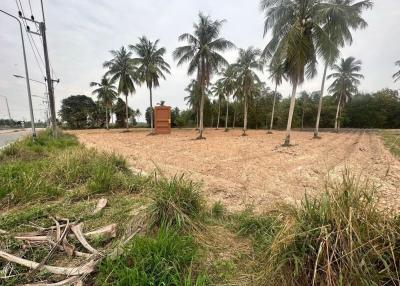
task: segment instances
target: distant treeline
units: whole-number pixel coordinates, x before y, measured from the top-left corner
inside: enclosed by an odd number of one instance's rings
[[[395,129],[400,128],[400,98],[397,90],[384,89],[375,93],[357,94],[347,103],[341,114],[342,127],[355,128],[388,128]],[[319,96],[318,92],[310,93],[302,92],[296,100],[292,126],[294,128],[314,128],[317,112]],[[272,108],[273,93],[271,92],[264,96],[256,96],[249,102],[248,117],[248,124],[249,128],[258,129],[265,128],[269,125]],[[337,104],[337,100],[332,96],[324,96],[320,124],[321,128],[333,128],[334,126]],[[290,102],[290,98],[283,98],[279,95],[275,110],[274,123],[274,128],[278,129],[282,129],[286,128],[288,112]],[[192,109],[180,111],[173,108],[172,119],[174,127],[196,126],[196,112]],[[243,126],[243,103],[239,101],[229,103],[229,110],[228,127],[239,127]],[[218,100],[207,100],[205,104],[204,118],[206,127],[216,127],[218,119]],[[223,128],[225,125],[225,119],[226,101],[222,100],[220,107],[220,120],[219,127]]]
[[[0,119],[0,129],[13,128],[30,128],[31,126],[31,122],[29,121],[18,121],[11,119]],[[41,121],[37,121],[35,124],[36,127],[45,127],[46,125],[46,123]]]
[[[400,98],[397,90],[384,89],[374,93],[356,94],[345,106],[341,114],[342,127],[353,128],[376,128],[395,129],[400,128]],[[65,127],[72,128],[104,128],[106,119],[104,106],[81,94],[64,99],[59,114]],[[308,93],[302,91],[296,100],[295,109],[293,117],[293,128],[314,128],[317,112],[319,96],[319,92]],[[269,125],[272,108],[273,94],[272,92],[262,96],[254,96],[249,103],[248,112],[248,127],[254,129],[262,129]],[[221,99],[220,107],[218,101],[206,97],[204,113],[204,122],[206,127],[217,127],[219,107],[220,113],[219,127],[225,127],[226,101]],[[172,127],[196,127],[196,112],[192,109],[181,110],[176,107],[171,110],[171,121]],[[333,128],[334,124],[337,105],[337,100],[332,96],[324,96],[320,125],[321,128]],[[286,129],[288,111],[290,103],[289,98],[284,98],[279,94],[276,102],[274,121],[274,129]],[[243,126],[243,103],[238,100],[229,103],[228,128],[234,127],[239,128]],[[109,113],[115,115],[116,121],[110,126],[117,127],[124,127],[125,105],[124,100],[118,99]],[[129,108],[130,126],[136,126],[136,117],[140,115],[140,111]],[[145,115],[148,126],[150,123],[150,114],[148,108]],[[0,120],[0,126],[5,125],[6,120]]]

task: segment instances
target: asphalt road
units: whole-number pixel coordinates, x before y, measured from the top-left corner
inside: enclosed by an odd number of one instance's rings
[[[15,131],[17,132],[9,131],[0,131],[0,148],[21,138],[29,134],[29,131],[22,130],[20,131]]]

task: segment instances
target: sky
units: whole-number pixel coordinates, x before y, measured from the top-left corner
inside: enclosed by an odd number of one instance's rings
[[[166,60],[171,66],[171,73],[153,93],[155,103],[165,100],[168,105],[182,109],[186,108],[184,99],[186,95],[184,90],[191,78],[187,73],[187,65],[178,67],[172,57],[173,50],[181,44],[178,40],[178,36],[183,33],[192,31],[199,12],[210,15],[214,19],[225,19],[226,23],[222,27],[221,36],[231,41],[239,48],[246,48],[252,46],[263,49],[269,40],[269,35],[263,37],[264,16],[259,9],[259,0],[113,0],[44,0],[49,55],[55,79],[60,79],[60,83],[55,85],[56,109],[60,108],[62,99],[72,95],[83,94],[91,97],[90,81],[99,81],[106,71],[102,66],[104,61],[111,59],[110,50],[117,49],[124,45],[135,44],[140,36],[145,35],[151,40],[160,39],[160,45],[167,49]],[[353,45],[344,48],[341,52],[342,57],[354,56],[363,62],[362,72],[365,77],[358,90],[365,92],[370,92],[385,88],[400,89],[400,83],[394,83],[391,75],[396,72],[395,61],[400,59],[400,0],[374,0],[374,9],[364,12],[364,17],[369,24],[367,29],[353,32]],[[25,75],[18,23],[10,17],[0,13],[0,118],[8,118],[4,96],[8,98],[12,119],[29,120],[28,100],[25,81],[12,75]],[[25,43],[28,57],[29,77],[42,82],[45,69],[41,59],[35,60],[33,51],[25,34]],[[44,85],[35,82],[31,82],[35,120],[45,119],[45,106],[40,97],[45,93]],[[144,111],[149,104],[149,92],[143,85],[128,99],[130,107]],[[31,10],[36,20],[41,20],[40,0],[18,0],[22,4],[25,15],[30,18]],[[320,62],[317,76],[305,82],[298,90],[315,91],[320,89],[323,66]],[[14,15],[18,14],[16,0],[0,0],[0,8]],[[223,54],[230,63],[237,59],[237,49]],[[291,88],[289,83],[285,83],[278,89],[285,97],[290,94]],[[31,35],[34,42],[42,54],[42,44],[38,35]],[[259,76],[271,86],[266,72]]]

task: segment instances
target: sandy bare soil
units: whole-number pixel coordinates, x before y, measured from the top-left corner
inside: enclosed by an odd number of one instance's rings
[[[258,212],[272,206],[276,202],[295,202],[302,198],[305,191],[313,195],[323,189],[324,181],[339,179],[347,168],[364,180],[368,180],[378,186],[382,196],[382,202],[400,211],[400,162],[385,149],[378,135],[361,131],[350,132],[339,134],[323,133],[320,140],[312,139],[312,132],[293,132],[292,137],[295,146],[289,148],[280,146],[284,137],[284,132],[275,132],[271,136],[262,131],[249,131],[247,137],[242,137],[239,129],[226,132],[208,129],[205,133],[207,140],[193,140],[197,134],[192,130],[175,130],[169,135],[147,136],[148,131],[137,131],[123,133],[119,130],[107,131],[94,130],[74,131],[81,142],[99,149],[124,154],[133,168],[148,172],[158,169],[168,176],[185,173],[190,178],[203,183],[202,191],[209,202],[222,201],[230,210],[239,210],[251,204]]]

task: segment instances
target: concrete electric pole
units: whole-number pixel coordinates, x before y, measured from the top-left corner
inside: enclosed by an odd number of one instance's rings
[[[19,13],[20,18],[38,25],[39,27],[39,32],[31,31],[29,26],[27,26],[27,32],[38,35],[42,37],[43,47],[44,58],[46,71],[46,77],[45,79],[47,83],[48,94],[50,111],[50,117],[51,125],[53,133],[53,137],[57,135],[57,127],[56,116],[55,103],[53,81],[59,82],[59,80],[53,80],[51,77],[50,63],[48,53],[47,41],[46,32],[46,28],[44,14],[43,1],[41,0],[42,16],[42,22],[35,21],[34,17],[32,15],[30,19],[25,17],[20,10]]]
[[[31,92],[29,78],[28,67],[26,57],[25,47],[23,34],[22,25],[21,21],[19,19],[12,15],[0,9],[0,13],[1,12],[9,16],[18,21],[19,25],[22,43],[23,53],[25,71],[26,83],[27,85],[28,99],[30,111],[31,124],[32,134],[33,139],[37,138],[36,137],[36,134],[34,117],[32,103]]]
[[[8,103],[8,100],[6,96],[0,95],[0,97],[1,97],[5,98],[6,106],[8,114],[10,120],[12,120],[10,111]]]

